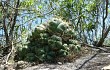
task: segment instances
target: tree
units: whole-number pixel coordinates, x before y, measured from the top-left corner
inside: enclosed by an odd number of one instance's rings
[[[9,48],[11,47],[11,43],[13,39],[13,35],[14,27],[15,26],[18,13],[18,9],[20,4],[20,0],[18,0],[14,1],[14,7],[12,8],[10,8],[10,2],[12,1],[8,0],[5,0],[7,1],[2,1],[0,2],[2,7],[1,10],[2,8],[1,12],[2,10],[2,18],[3,22],[2,20],[3,25],[3,29],[5,34],[7,49],[6,47],[5,51],[9,52]],[[13,10],[13,8],[14,8],[14,9]]]
[[[102,46],[103,43],[105,38],[106,38],[109,32],[109,26],[107,29],[107,27],[109,23],[108,23],[104,20],[108,20],[107,15],[108,17],[108,7],[109,3],[108,0],[104,1],[100,0],[67,0],[69,1],[65,0],[61,0],[63,1],[57,1],[59,6],[60,7],[56,10],[59,11],[55,14],[62,17],[63,17],[63,19],[70,21],[75,27],[75,29],[79,35],[78,38],[81,41],[91,44],[96,40],[100,42],[97,43],[97,46]],[[98,39],[99,37],[99,41]]]
[[[38,21],[35,19],[40,18],[41,18],[41,20],[47,15],[51,13],[54,9],[48,6],[49,4],[46,3],[49,1],[43,0],[44,1],[36,0],[37,1],[33,0],[21,0],[23,1],[17,0],[9,0],[3,1],[4,0],[0,1],[1,8],[0,9],[1,14],[0,17],[2,20],[2,26],[4,33],[6,45],[4,48],[5,48],[4,51],[4,53],[8,54],[10,51],[12,46],[12,42],[14,42],[14,46],[16,43],[23,42],[23,34],[25,31],[25,34],[27,29],[28,31],[31,30],[31,25],[34,24],[34,25],[37,24],[32,22],[34,21]],[[43,8],[48,8],[48,10],[47,10]],[[25,41],[26,39],[28,37],[25,37]],[[45,7],[46,6],[48,7]],[[27,25],[29,26],[26,26]]]
[[[102,46],[104,42],[104,41],[108,34],[110,30],[110,24],[109,26],[105,31],[105,24],[106,26],[105,21],[107,19],[108,13],[108,2],[109,4],[108,0],[106,0],[106,2],[105,6],[106,4],[105,9],[106,12],[104,12],[104,8],[103,11],[103,21],[102,34],[102,38],[100,38],[100,39],[96,46]],[[104,2],[105,2],[105,1],[104,0]],[[105,14],[105,17],[104,15]]]

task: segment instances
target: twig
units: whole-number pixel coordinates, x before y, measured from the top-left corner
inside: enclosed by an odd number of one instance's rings
[[[97,50],[99,51],[90,58],[84,62],[81,66],[76,69],[76,70],[80,70],[84,65],[95,57],[96,57],[97,54],[99,54],[100,50]]]

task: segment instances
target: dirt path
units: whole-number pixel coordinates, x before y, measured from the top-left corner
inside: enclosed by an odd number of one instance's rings
[[[58,64],[40,64],[36,66],[25,68],[27,69],[22,69],[25,70],[100,70],[105,66],[110,64],[110,53],[101,52],[99,53],[95,56],[94,55],[97,53],[95,51],[94,53],[85,55],[86,56],[81,57],[73,62],[71,63],[65,63],[60,65]],[[92,58],[94,56],[94,58],[91,59],[91,56]],[[90,61],[87,60],[90,59],[92,60],[88,60]],[[81,69],[78,68],[81,67]],[[82,68],[81,66],[82,64]]]

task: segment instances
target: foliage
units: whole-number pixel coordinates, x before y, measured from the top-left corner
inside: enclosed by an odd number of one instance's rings
[[[54,62],[52,61],[57,61],[58,58],[65,57],[70,54],[70,51],[78,52],[80,49],[80,44],[79,46],[78,41],[75,40],[75,36],[76,36],[74,31],[73,30],[73,25],[69,23],[65,22],[62,21],[62,20],[54,18],[55,19],[50,20],[48,23],[44,23],[37,26],[34,31],[33,31],[31,36],[29,36],[28,41],[29,41],[28,46],[27,48],[23,48],[18,51],[18,55],[19,59],[30,61],[39,61],[44,62],[44,61],[48,62],[49,61]]]
[[[79,35],[77,36],[79,39],[80,40],[87,43],[90,41],[91,42],[95,40],[93,39],[98,37],[96,36],[99,35],[97,31],[98,29],[98,27],[96,26],[100,25],[98,19],[100,13],[99,10],[100,4],[102,3],[101,0],[96,0],[98,1],[94,0],[85,0],[87,1],[83,0],[60,0],[62,1],[58,1],[59,8],[57,9],[57,13],[54,15],[57,15],[63,17],[63,19],[67,20],[68,22],[68,20],[74,24],[75,30]]]

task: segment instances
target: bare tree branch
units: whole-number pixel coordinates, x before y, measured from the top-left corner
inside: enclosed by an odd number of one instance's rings
[[[99,54],[99,51],[96,53],[88,59],[82,64],[80,64],[82,65],[75,70],[80,70],[84,65],[95,57],[97,57],[95,56]]]
[[[16,20],[18,13],[18,9],[15,9],[15,10],[14,14],[15,12],[14,16],[13,21],[9,34],[9,36],[13,36],[12,35],[14,29],[15,23],[16,25]],[[16,8],[20,7],[19,6],[20,0],[17,0]]]
[[[104,7],[103,10],[103,26],[102,33],[102,37],[104,37],[105,25],[105,21],[108,15],[108,0],[106,0],[106,12],[104,12]],[[104,15],[105,13],[105,17]]]

